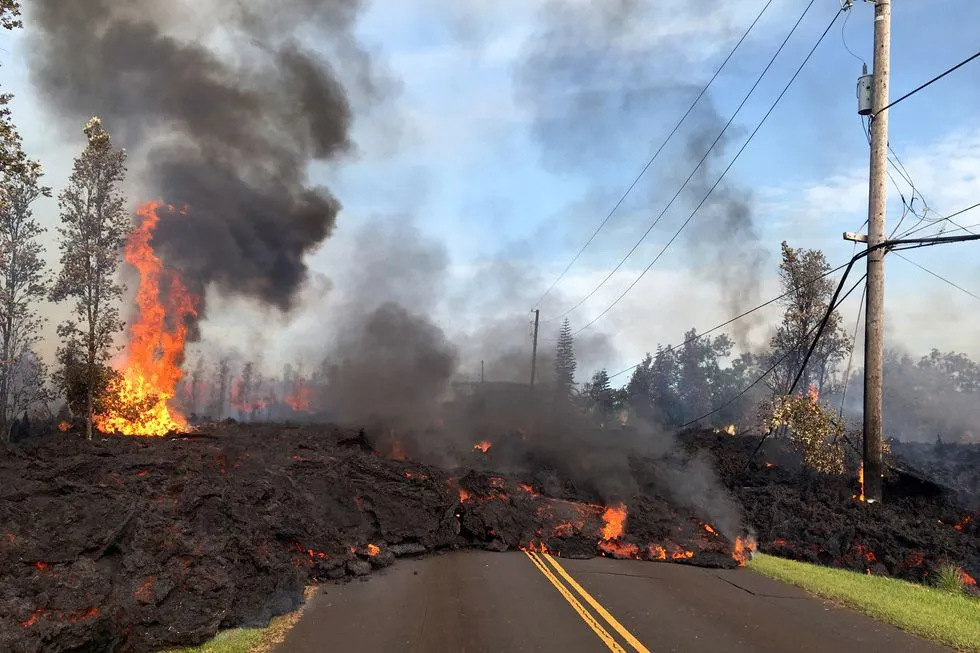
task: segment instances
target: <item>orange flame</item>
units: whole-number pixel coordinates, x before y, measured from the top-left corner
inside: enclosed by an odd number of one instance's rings
[[[959,531],[963,531],[968,524],[972,521],[972,517],[968,515],[963,517],[962,521],[954,525],[954,529]]]
[[[380,549],[377,545],[369,543],[367,546],[367,554],[372,557],[376,556],[380,553]]]
[[[972,586],[977,586],[977,581],[966,572],[961,569],[961,577],[964,583],[964,584]]]
[[[58,427],[59,431],[63,432],[67,432],[71,428],[71,424],[69,422],[65,421],[61,421],[58,425]]]
[[[639,558],[639,545],[626,543],[609,541],[603,541],[598,544],[599,549],[604,553],[617,558]]]
[[[467,490],[460,488],[459,491],[459,498],[460,502],[465,502],[469,500],[471,496]]]
[[[627,510],[625,505],[621,504],[620,505],[607,507],[602,516],[604,524],[602,531],[603,540],[607,541],[622,537],[624,530],[624,526],[627,515]]]
[[[704,528],[707,532],[712,534],[717,535],[717,531],[709,524],[703,524]]]
[[[169,406],[183,373],[181,369],[188,326],[187,320],[197,315],[198,298],[189,292],[175,271],[167,269],[151,247],[151,238],[160,218],[158,210],[163,209],[172,214],[177,210],[158,201],[141,204],[136,211],[140,221],[129,237],[124,250],[125,260],[138,271],[140,279],[136,300],[139,316],[130,327],[124,369],[110,389],[112,408],[95,418],[96,427],[105,432],[117,432],[127,435],[164,435],[170,431],[187,430],[185,417]],[[164,295],[160,287],[162,281],[167,281],[168,289]]]
[[[475,444],[472,449],[475,451],[480,451],[486,454],[491,447],[491,442],[485,440]]]
[[[284,401],[294,412],[309,412],[312,398],[312,389],[303,378],[297,377],[294,384],[292,391],[284,397]]]
[[[735,543],[734,550],[732,555],[733,559],[737,561],[739,567],[744,567],[747,561],[751,559],[752,553],[757,550],[757,543],[754,537],[749,536],[745,538],[737,537]]]
[[[857,497],[861,502],[865,501],[865,492],[864,469],[863,460],[860,464],[858,472],[858,479],[860,490],[859,496]]]

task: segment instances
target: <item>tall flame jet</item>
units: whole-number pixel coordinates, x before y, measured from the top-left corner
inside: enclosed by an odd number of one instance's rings
[[[139,285],[136,297],[138,315],[129,328],[125,358],[118,377],[109,388],[109,408],[95,419],[96,426],[104,432],[118,432],[123,434],[157,436],[188,429],[185,417],[170,404],[183,373],[181,369],[184,354],[188,318],[196,317],[199,298],[190,292],[175,271],[166,268],[151,246],[152,237],[162,211],[170,214],[185,213],[159,201],[141,204],[137,210],[138,221],[124,248],[125,260],[139,272]]]

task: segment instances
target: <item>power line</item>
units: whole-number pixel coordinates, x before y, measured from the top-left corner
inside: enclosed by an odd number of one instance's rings
[[[963,230],[972,233],[970,229],[980,227],[980,225],[971,225],[968,227],[961,226],[952,221],[953,218],[975,209],[980,208],[980,202],[979,202],[957,211],[942,219],[949,221],[958,228],[951,231]],[[907,238],[926,229],[933,225],[926,225],[919,228],[915,228],[902,235],[901,238]]]
[[[637,277],[615,300],[593,319],[575,332],[576,335],[589,328],[605,315],[628,294],[662,256],[697,214],[713,192],[722,181],[755,137],[803,69],[831,29],[842,11],[838,11],[828,25],[816,43],[812,48],[756,127],[728,165],[689,216],[653,260]]]
[[[700,169],[718,143],[734,122],[736,118],[774,63],[813,5],[816,0],[811,0],[807,6],[740,103],[726,124],[678,190],[660,213],[622,259],[609,273],[605,278],[577,303],[560,315],[548,321],[552,321],[564,318],[581,306],[606,284],[634,253],[660,221]]]
[[[652,156],[646,163],[586,242],[540,298],[535,305],[540,305],[544,300],[564,277],[586,249],[605,226],[636,186],[692,112],[697,104],[712,85],[725,67],[768,9],[774,0],[768,0],[763,7],[707,83],[701,90],[689,107]]]
[[[766,378],[795,351],[791,348],[748,386],[720,406],[705,414],[678,427],[682,429],[695,424],[725,409],[747,393]],[[828,315],[838,308],[856,288],[864,282],[866,274],[859,280],[835,304],[828,306]],[[815,334],[817,339],[823,329],[825,321],[811,328],[804,336],[809,337]]]
[[[787,394],[791,394],[795,389],[805,370],[822,333],[828,322],[833,310],[841,304],[836,299],[854,264],[861,259],[880,249],[886,249],[893,252],[952,243],[980,240],[980,236],[976,235],[967,236],[941,237],[889,240],[871,246],[856,255],[850,260],[837,288],[822,322],[801,365],[796,377]],[[761,448],[771,433],[771,429],[763,437],[747,460],[744,469],[747,469],[751,461]],[[764,376],[752,384],[757,384]],[[694,421],[701,421],[705,416]],[[847,294],[851,293],[856,285]],[[747,389],[740,394],[746,393]]]
[[[668,352],[681,348],[733,323],[738,320],[769,306],[782,299],[798,291],[799,289],[808,287],[844,268],[849,264],[845,263],[837,267],[828,271],[800,286],[795,288],[769,300],[730,319],[676,345],[672,345],[667,347],[661,351]],[[608,376],[610,379],[615,378],[631,371],[639,367],[639,363]]]
[[[980,57],[980,51],[970,57],[928,81],[897,99],[893,101],[878,111],[876,115],[896,105],[931,85],[974,60]]]
[[[923,271],[944,282],[970,296],[980,301],[980,296],[960,286],[948,279],[934,272],[896,252],[895,255]]]

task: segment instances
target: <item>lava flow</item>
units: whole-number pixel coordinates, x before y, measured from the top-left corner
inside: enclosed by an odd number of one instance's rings
[[[128,435],[163,435],[172,431],[187,430],[186,418],[168,404],[175,396],[176,387],[181,378],[188,319],[197,316],[198,298],[189,292],[175,271],[167,269],[152,248],[151,241],[162,210],[170,214],[178,213],[176,209],[159,201],[143,203],[137,210],[139,221],[129,238],[124,249],[125,260],[138,271],[140,280],[136,300],[138,315],[128,330],[128,342],[120,374],[109,387],[109,408],[95,419],[96,426],[103,432],[116,432]]]

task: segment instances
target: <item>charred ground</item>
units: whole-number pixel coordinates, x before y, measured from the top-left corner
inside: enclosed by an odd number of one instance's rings
[[[399,557],[461,547],[546,549],[572,558],[605,555],[728,567],[738,565],[738,543],[694,505],[680,500],[665,470],[687,469],[672,458],[688,459],[708,451],[726,487],[744,507],[744,530],[757,533],[761,551],[921,581],[947,560],[962,565],[968,574],[980,575],[977,516],[958,508],[947,489],[904,472],[891,474],[888,502],[874,506],[853,499],[854,484],[806,474],[777,441],[767,445],[742,473],[758,438],[701,432],[684,434],[678,447],[659,457],[632,457],[633,492],[620,505],[603,503],[599,491],[576,485],[558,469],[541,464],[535,473],[514,473],[513,455],[507,455],[509,474],[498,473],[495,457],[521,447],[518,433],[459,454],[462,466],[449,470],[412,462],[380,434],[339,428],[228,424],[212,426],[196,436],[165,438],[106,437],[89,443],[71,433],[44,437],[4,450],[0,465],[0,647],[6,651],[146,651],[201,642],[223,627],[260,623],[297,605],[308,582],[364,576]]]

